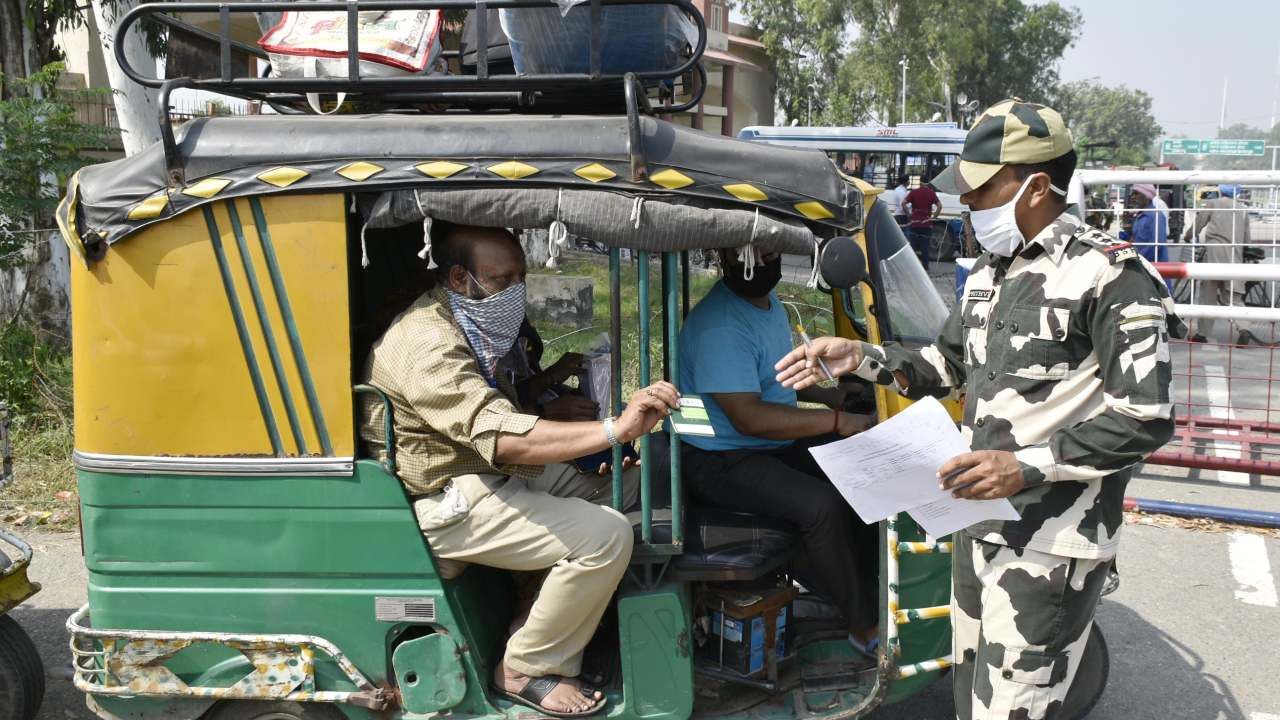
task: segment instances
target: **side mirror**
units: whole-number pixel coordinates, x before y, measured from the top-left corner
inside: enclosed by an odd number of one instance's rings
[[[819,268],[822,279],[830,287],[840,289],[853,288],[865,280],[867,274],[865,254],[853,238],[846,236],[838,236],[821,243],[819,255]]]

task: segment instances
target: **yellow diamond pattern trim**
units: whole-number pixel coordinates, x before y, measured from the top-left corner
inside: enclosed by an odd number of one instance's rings
[[[129,220],[144,220],[153,219],[160,216],[169,205],[169,200],[167,192],[162,192],[148,198],[140,203],[130,210],[127,216]]]
[[[731,184],[723,186],[724,190],[735,197],[741,200],[751,202],[759,202],[767,200],[768,196],[758,188],[750,184],[744,183],[738,184]]]
[[[280,166],[263,172],[256,176],[259,180],[277,187],[286,187],[308,176],[309,173],[300,169],[284,166]]]
[[[616,173],[604,166],[598,163],[591,163],[575,169],[574,174],[593,183],[616,178]]]
[[[794,208],[808,219],[813,220],[820,220],[833,218],[834,214],[825,206],[821,203],[816,201],[809,201],[794,204]]]
[[[443,161],[435,161],[414,166],[417,170],[430,177],[438,179],[444,179],[452,176],[468,168],[468,165],[453,162]]]
[[[539,169],[535,167],[519,161],[507,161],[487,167],[487,171],[510,180],[518,180],[538,173]]]
[[[376,164],[364,161],[358,161],[346,165],[336,170],[336,173],[345,178],[358,182],[363,181],[379,173],[383,172],[385,168]]]
[[[183,189],[182,193],[189,196],[207,199],[212,197],[220,192],[233,181],[229,179],[216,177],[202,180],[190,186]]]
[[[694,184],[694,180],[676,170],[668,168],[650,176],[650,180],[654,183],[668,189],[679,189]]]

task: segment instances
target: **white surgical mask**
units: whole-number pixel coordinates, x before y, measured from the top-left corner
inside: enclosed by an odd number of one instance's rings
[[[1016,205],[1028,186],[1031,175],[1023,183],[1013,198],[1008,202],[1000,206],[984,210],[970,210],[969,219],[976,241],[987,251],[999,257],[1011,257],[1025,241],[1016,221]],[[1065,197],[1066,192],[1050,184],[1051,191]]]

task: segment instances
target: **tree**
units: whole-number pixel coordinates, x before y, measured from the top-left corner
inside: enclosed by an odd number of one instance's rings
[[[92,8],[103,46],[105,63],[112,88],[125,154],[132,155],[161,140],[158,123],[159,91],[136,84],[126,76],[116,61],[114,49],[116,25],[121,17],[138,4],[138,0],[92,0]],[[150,38],[138,22],[123,39],[125,57],[134,68],[155,67],[158,40],[153,33]]]
[[[1163,131],[1152,114],[1152,98],[1144,91],[1120,85],[1111,87],[1089,80],[1063,84],[1052,95],[1050,102],[1062,115],[1073,134],[1077,150],[1083,157],[1085,145],[1109,141],[1117,144],[1110,162],[1119,165],[1142,165],[1152,161],[1151,148]]]
[[[943,117],[958,117],[957,99],[962,93],[984,107],[1010,96],[1043,100],[1058,81],[1056,66],[1064,51],[1073,44],[1082,21],[1079,13],[1054,1],[1032,5],[1019,0],[806,0],[795,3],[779,3],[772,0],[743,0],[742,9],[751,22],[762,29],[766,48],[778,68],[778,102],[787,117],[804,120],[810,85],[818,87],[813,100],[815,123],[854,124],[871,120],[898,120],[902,86],[900,62],[905,55],[909,62],[907,120],[926,120],[938,111]]]

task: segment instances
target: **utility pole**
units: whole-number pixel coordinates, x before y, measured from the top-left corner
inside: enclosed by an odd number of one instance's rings
[[[901,117],[900,124],[906,124],[906,109],[907,87],[907,72],[909,64],[907,56],[904,54],[900,62],[902,69],[901,109]]]
[[[1227,104],[1228,90],[1229,77],[1224,77],[1223,91],[1220,116],[1219,130],[1224,129],[1225,125],[1226,108]]]

